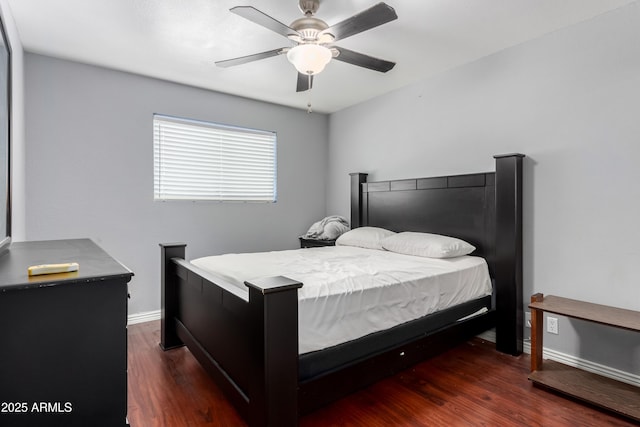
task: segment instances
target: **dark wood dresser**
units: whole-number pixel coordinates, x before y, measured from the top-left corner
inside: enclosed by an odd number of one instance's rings
[[[66,240],[13,243],[0,258],[0,426],[127,426],[127,285],[134,274],[89,239]],[[78,272],[45,275],[28,277],[27,268],[32,265],[78,262]]]

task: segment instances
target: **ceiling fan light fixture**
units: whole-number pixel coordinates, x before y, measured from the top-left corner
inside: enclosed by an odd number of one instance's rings
[[[320,73],[330,61],[333,55],[329,48],[315,44],[301,44],[290,49],[287,53],[287,58],[301,74],[314,75]]]

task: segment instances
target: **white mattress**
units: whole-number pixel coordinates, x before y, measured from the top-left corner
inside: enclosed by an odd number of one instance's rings
[[[474,299],[491,294],[491,284],[486,261],[482,258],[469,256],[447,259],[436,259],[405,255],[386,251],[344,246],[337,246],[257,253],[229,254],[200,258],[192,261],[193,264],[246,291],[244,282],[255,278],[282,275],[304,283],[298,291],[299,305],[299,354],[326,348],[407,322],[437,311]]]

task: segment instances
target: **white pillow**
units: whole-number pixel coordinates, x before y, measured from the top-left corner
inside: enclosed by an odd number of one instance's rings
[[[384,249],[398,253],[433,258],[451,258],[466,255],[477,249],[472,245],[460,239],[436,234],[413,232],[402,232],[389,237],[385,239],[381,242]]]
[[[336,245],[349,246],[353,246],[371,249],[376,249],[381,250],[382,248],[381,241],[397,233],[381,228],[375,227],[359,227],[342,234],[336,241]]]

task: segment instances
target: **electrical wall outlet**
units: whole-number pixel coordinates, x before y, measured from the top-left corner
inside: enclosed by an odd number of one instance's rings
[[[559,334],[558,327],[558,320],[557,318],[548,316],[547,319],[547,332],[551,333],[552,334]]]

